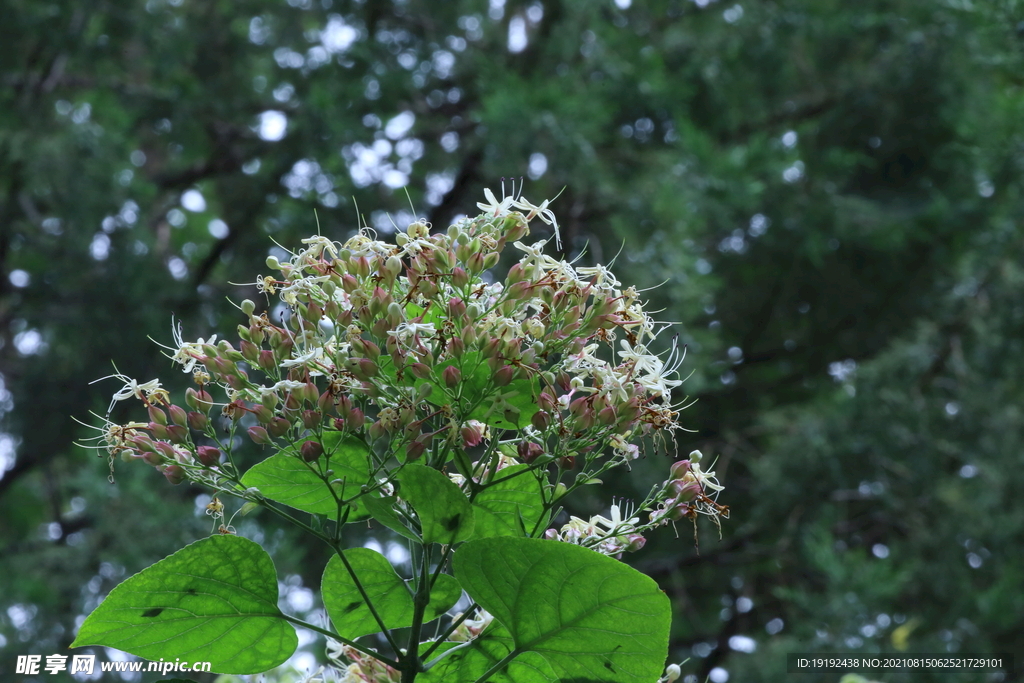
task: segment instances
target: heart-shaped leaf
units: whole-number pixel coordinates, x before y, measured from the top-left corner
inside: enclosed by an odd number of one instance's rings
[[[461,585],[480,606],[492,613],[511,635],[515,651],[541,654],[562,681],[580,680],[625,683],[651,683],[661,674],[666,660],[671,612],[669,601],[653,580],[621,562],[579,546],[557,541],[526,538],[490,538],[468,542],[455,553],[454,572]]]
[[[149,660],[174,659],[211,662],[212,671],[219,673],[244,674],[264,672],[284,662],[296,649],[298,642],[294,628],[284,619],[277,605],[278,593],[277,575],[270,556],[256,543],[241,537],[229,535],[211,537],[197,541],[119,584],[85,620],[72,647],[97,645],[115,648]]]
[[[344,552],[361,586],[370,599],[378,615],[389,629],[408,627],[413,623],[414,601],[405,581],[398,576],[387,559],[376,551],[365,548],[353,548]],[[351,639],[382,631],[379,624],[366,604],[351,575],[339,557],[335,556],[327,563],[322,582],[322,595],[325,606],[338,634]],[[463,593],[457,581],[451,575],[441,574],[434,585],[424,622],[433,620],[453,607]]]

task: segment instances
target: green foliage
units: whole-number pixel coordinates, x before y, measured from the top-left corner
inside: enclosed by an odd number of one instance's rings
[[[655,582],[626,565],[592,551],[562,543],[533,539],[495,538],[469,542],[456,552],[453,571],[465,590],[509,631],[516,653],[531,652],[541,654],[561,680],[621,681],[633,683],[655,680],[663,670],[671,613],[668,599]]]
[[[500,471],[473,500],[474,536],[479,539],[500,536],[531,536],[546,516],[542,487],[527,465],[515,465]]]
[[[312,463],[304,462],[297,446],[292,446],[256,464],[243,475],[241,481],[244,486],[257,488],[267,498],[308,513],[327,515],[333,518],[339,513],[338,500],[354,498],[369,476],[368,448],[360,440],[335,432],[325,432],[322,441],[325,454]],[[330,488],[328,481],[341,480]],[[328,479],[327,470],[333,471]],[[351,507],[359,507],[355,502]],[[357,517],[351,516],[353,522]]]
[[[555,683],[562,680],[548,661],[540,653],[528,651],[519,653],[497,671],[492,670],[515,650],[515,645],[507,630],[502,625],[493,625],[469,646],[447,655],[421,676],[426,683],[475,683],[488,672],[492,672],[489,680],[495,683]],[[454,643],[438,651],[447,650],[458,645]]]
[[[473,535],[474,524],[473,509],[465,494],[445,475],[429,467],[414,464],[405,466],[398,475],[400,485],[399,494],[416,511],[420,526],[420,537],[424,543],[450,544],[467,539]]]
[[[398,576],[387,558],[372,549],[354,548],[344,551],[352,570],[351,574],[338,556],[332,557],[325,570],[321,588],[324,604],[335,628],[340,635],[352,639],[383,630],[366,603],[366,597],[387,629],[410,627],[414,620],[413,595],[407,583]],[[462,589],[451,575],[440,574],[431,592],[425,621],[432,621],[452,608],[462,595]],[[359,579],[358,587],[352,573]]]
[[[257,543],[231,535],[209,537],[192,544],[121,583],[84,622],[72,646],[97,645],[112,647],[152,660],[175,657],[210,662],[215,672],[245,674],[265,671],[282,663],[295,651],[298,641],[294,628],[283,620],[277,605],[277,575],[270,557]]]

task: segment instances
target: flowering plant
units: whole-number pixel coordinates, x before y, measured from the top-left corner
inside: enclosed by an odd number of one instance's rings
[[[699,451],[672,465],[668,479],[638,504],[612,504],[610,514],[550,528],[568,494],[637,458],[643,437],[666,441],[679,426],[670,395],[683,354],[673,345],[665,360],[647,349],[664,326],[647,315],[634,287],[624,288],[606,266],[577,267],[544,254],[545,241],[523,244],[533,217],[558,227],[550,208],[488,193],[480,215],[433,234],[426,223],[414,222],[389,245],[363,231],[342,244],[314,235],[285,263],[271,256],[255,286],[282,303],[280,324],[247,299],[238,306],[246,318],[236,345],[214,337],[185,342],[178,327],[168,354],[196,382],[179,406],[157,380],[141,383],[124,376],[112,403],[138,398],[149,419],[119,425],[104,419],[97,447],[114,458],[151,464],[173,484],[188,480],[216,492],[207,510],[222,533],[198,541],[125,581],[84,621],[74,645],[105,645],[151,659],[173,656],[209,661],[221,673],[255,673],[280,665],[297,647],[295,624],[327,635],[334,675],[347,683],[434,681],[655,681],[664,669],[670,619],[669,600],[651,579],[613,558],[644,546],[644,532],[684,517],[728,514],[713,498],[721,488],[713,473],[701,470]],[[238,536],[224,514],[234,498],[240,514],[259,507],[287,519],[334,548],[320,587],[330,624],[310,625],[280,611],[273,562],[260,545]],[[403,580],[380,552],[345,545],[346,524],[374,522],[411,541],[413,577]],[[510,243],[522,255],[500,283],[489,272]],[[241,434],[262,447],[268,456],[244,469]],[[465,591],[470,607],[450,615]],[[661,680],[676,680],[680,669],[672,664]],[[437,637],[427,638],[424,626],[435,619]],[[378,651],[363,637],[378,634]]]

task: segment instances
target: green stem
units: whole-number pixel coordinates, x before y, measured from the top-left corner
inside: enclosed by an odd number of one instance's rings
[[[340,543],[331,543],[353,581],[354,584],[384,635],[389,644],[395,653],[399,653],[400,650],[390,631],[384,623],[378,612],[373,605],[371,600],[362,585],[354,569],[345,555],[341,547]]]
[[[413,622],[411,628],[407,653],[402,658],[404,666],[401,683],[413,683],[416,676],[420,671],[422,662],[418,653],[424,614],[429,601],[432,582],[429,566],[430,546],[424,544],[421,548],[421,564],[417,589],[414,599],[414,605]]]
[[[307,622],[292,616],[282,613],[281,617],[290,622],[298,626],[314,631],[351,647],[393,668],[397,668],[399,664],[395,661],[342,636],[336,633]]]

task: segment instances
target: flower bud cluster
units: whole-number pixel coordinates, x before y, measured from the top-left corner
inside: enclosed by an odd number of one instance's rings
[[[157,380],[142,384],[116,374],[125,383],[113,401],[136,397],[147,407],[149,421],[104,427],[107,451],[157,466],[169,480],[215,481],[232,456],[217,439],[219,429],[247,434],[253,443],[291,452],[311,465],[324,458],[323,433],[344,432],[403,462],[420,461],[439,468],[451,462],[467,490],[485,485],[496,470],[519,463],[554,475],[547,487],[553,502],[613,466],[627,464],[641,454],[636,441],[649,436],[666,440],[677,427],[678,407],[670,401],[684,353],[674,342],[664,358],[647,349],[665,325],[650,318],[633,287],[624,288],[606,266],[579,267],[545,254],[546,240],[524,244],[533,217],[558,228],[546,201],[537,207],[522,198],[497,201],[490,192],[482,214],[433,233],[423,221],[413,222],[392,244],[377,240],[365,229],[341,244],[322,236],[309,237],[286,261],[270,256],[254,287],[284,304],[286,315],[274,320],[248,299],[238,305],[245,318],[235,343],[215,336],[186,342],[178,325],[167,355],[197,382],[185,395],[184,406],[175,405]],[[696,469],[673,480],[677,504],[687,504],[688,484],[707,486],[710,477]],[[490,273],[509,246],[519,255],[503,280],[493,280]],[[581,521],[563,534],[577,542],[598,537]],[[607,550],[643,544],[622,531],[605,543]]]
[[[373,657],[363,653],[348,644],[344,644],[329,638],[327,645],[327,656],[329,661],[341,668],[341,683],[399,683],[401,679],[401,672]]]

